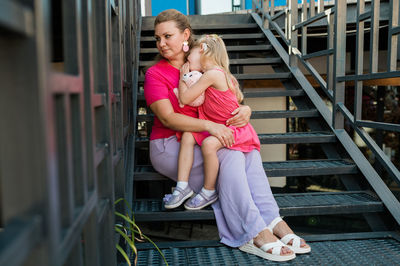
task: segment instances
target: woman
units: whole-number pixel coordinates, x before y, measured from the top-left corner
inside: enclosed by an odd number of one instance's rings
[[[262,164],[260,154],[257,150],[247,153],[226,149],[222,149],[217,152],[220,166],[217,189],[219,193],[219,200],[213,206],[218,228],[222,243],[232,247],[239,247],[243,251],[255,254],[268,259],[283,261],[293,259],[296,253],[309,252],[309,246],[301,239],[294,235],[292,230],[288,226],[279,216],[279,210],[271,191]],[[155,21],[155,37],[160,55],[163,59],[146,71],[144,91],[147,103],[156,116],[154,122],[150,139],[150,158],[155,169],[162,174],[176,181],[179,147],[180,145],[176,137],[176,131],[202,132],[207,131],[214,136],[225,146],[231,146],[233,142],[233,135],[230,129],[220,124],[205,120],[197,119],[197,110],[189,105],[184,108],[193,108],[191,117],[180,113],[179,103],[173,91],[179,85],[180,69],[185,62],[185,58],[189,47],[193,41],[191,28],[187,17],[178,11],[171,9],[159,14]],[[189,186],[197,193],[203,185],[203,159],[198,145],[195,149],[193,166],[190,173]],[[233,117],[226,123],[239,127],[246,125],[249,121],[251,112],[248,106],[241,106],[232,113]],[[281,245],[277,237],[286,242],[288,246]],[[189,114],[187,109],[184,114]]]

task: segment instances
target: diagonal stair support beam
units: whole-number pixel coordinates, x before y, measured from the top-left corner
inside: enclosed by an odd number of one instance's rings
[[[364,213],[363,215],[366,221],[370,227],[372,231],[384,231],[388,229],[381,217],[380,218],[381,214],[377,213]],[[360,180],[352,175],[347,175],[339,174],[338,176],[343,183],[347,190],[361,190],[361,187],[359,183]],[[321,145],[321,147],[328,159],[341,159],[341,157],[338,153],[334,145],[327,143]],[[310,129],[314,131],[319,131],[323,129],[320,123],[314,119],[307,118],[306,122]],[[310,108],[309,104],[305,102],[304,97],[300,98],[296,98],[292,99],[296,106],[301,109],[305,109]],[[281,82],[287,90],[297,88],[293,82],[289,80],[286,80]],[[281,65],[275,66],[272,68],[277,72],[285,72],[288,70]]]
[[[251,13],[251,15],[261,30],[265,35],[275,50],[282,59],[291,73],[293,78],[300,84],[308,96],[337,137],[358,167],[394,218],[400,226],[400,203],[386,185],[381,178],[344,129],[334,129],[332,126],[332,113],[303,74],[298,67],[291,67],[289,64],[289,56],[288,54],[273,34],[271,30],[263,28],[262,18],[257,13]]]
[[[371,230],[376,231],[384,231],[388,230],[388,229],[384,222],[379,213],[364,213],[363,215],[371,229]],[[360,190],[362,189],[359,183],[360,180],[356,177],[352,175],[335,175],[338,176],[348,191],[355,190]],[[337,159],[341,158],[334,145],[329,143],[321,144],[321,147],[328,159]],[[321,124],[313,119],[306,119],[306,122],[310,129],[314,131],[322,130]],[[300,103],[300,108],[306,108],[305,105],[306,105],[302,100],[298,99],[293,99],[293,100],[297,107]],[[288,81],[285,81],[284,85],[287,85]]]

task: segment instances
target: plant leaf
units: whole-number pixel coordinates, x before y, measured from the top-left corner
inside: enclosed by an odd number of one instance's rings
[[[122,218],[123,219],[135,228],[137,229],[137,234],[138,232],[141,236],[142,234],[142,233],[140,229],[135,223],[135,222],[128,217],[124,215],[119,212],[115,212],[115,216],[116,215]]]
[[[135,247],[135,246],[134,242],[130,239],[128,235],[117,227],[115,227],[115,231],[119,233],[128,243],[133,250]]]
[[[168,263],[163,253],[162,252],[154,242],[148,237],[143,234],[141,235],[152,244],[157,250],[163,258],[166,265],[168,266]]]
[[[120,244],[116,244],[116,247],[117,249],[125,259],[129,266],[131,266],[131,263],[126,253],[119,245]],[[136,261],[137,257],[135,259],[135,264],[136,266]]]

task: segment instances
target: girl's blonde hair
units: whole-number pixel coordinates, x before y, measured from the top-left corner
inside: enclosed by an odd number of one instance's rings
[[[236,79],[231,73],[229,67],[229,59],[225,44],[221,37],[215,34],[210,34],[212,35],[207,35],[202,37],[201,39],[197,41],[195,45],[200,47],[203,51],[201,56],[207,57],[209,59],[213,60],[215,64],[221,67],[225,72],[226,79],[228,86],[236,96],[239,103],[243,101],[244,96],[239,87],[238,81]]]

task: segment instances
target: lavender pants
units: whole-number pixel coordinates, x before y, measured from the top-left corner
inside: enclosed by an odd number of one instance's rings
[[[247,153],[223,148],[217,152],[220,164],[219,174],[217,184],[217,188],[219,195],[219,200],[212,206],[214,210],[221,242],[232,247],[239,247],[253,238],[260,232],[274,219],[279,216],[279,209],[273,196],[262,163],[260,153],[256,150]],[[180,144],[177,140],[175,136],[163,139],[158,139],[150,141],[150,158],[154,168],[162,174],[176,181],[177,177],[178,157]],[[189,184],[192,189],[197,192],[202,188],[204,175],[203,172],[203,159],[200,147],[196,145],[194,152],[194,161],[190,175]]]

